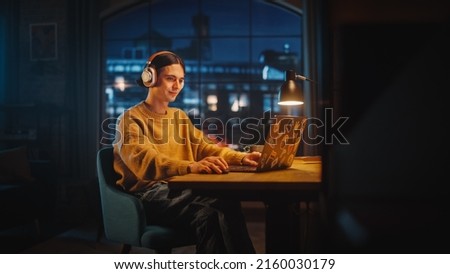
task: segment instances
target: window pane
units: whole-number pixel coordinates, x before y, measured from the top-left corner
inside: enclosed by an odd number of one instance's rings
[[[149,19],[149,15],[148,4],[143,5],[139,5],[135,7],[127,9],[112,17],[106,20],[105,19],[103,30],[104,39],[122,39],[127,38],[132,40],[140,37],[144,37],[148,35],[149,25],[148,26]]]
[[[143,45],[138,47],[133,40],[105,40],[103,44],[103,52],[104,56],[108,59],[133,59],[138,56],[147,55],[148,53],[147,47]],[[145,60],[148,57],[139,57]]]
[[[294,69],[301,73],[302,40],[301,13],[282,6],[285,1],[277,1],[278,4],[269,3],[276,1],[244,0],[212,1],[201,0],[166,0],[154,1],[126,10],[104,21],[104,71],[103,94],[105,98],[105,112],[109,115],[118,115],[126,108],[145,99],[147,90],[136,85],[135,79],[139,78],[147,58],[157,50],[171,50],[183,58],[186,65],[186,79],[185,86],[178,99],[170,105],[186,110],[191,118],[216,118],[225,123],[234,117],[262,117],[264,112],[270,110],[276,113],[282,110],[277,104],[277,91],[283,80],[285,70]],[[229,129],[225,139],[235,141],[240,137],[228,134],[233,131]],[[230,127],[231,123],[223,127]]]
[[[252,46],[252,62],[260,64],[261,72],[254,80],[260,79],[263,80],[284,80],[284,70],[292,69],[301,74],[301,46],[299,38],[291,37],[281,37],[279,38],[254,38]]]
[[[172,38],[179,37],[191,36],[191,37],[196,35],[193,21],[194,15],[198,14],[198,0],[185,0],[181,1],[177,0],[166,0],[164,1],[155,1],[155,4],[151,5],[150,12],[150,27],[159,35]]]
[[[212,55],[212,60],[215,62],[226,62],[231,63],[238,62],[240,63],[249,61],[249,51],[250,41],[248,37],[242,38],[234,37],[229,38],[215,38],[211,39]]]
[[[267,3],[260,1],[253,1],[252,8],[252,34],[258,36],[260,35],[265,36],[277,35],[275,36],[284,36],[293,35],[300,36],[302,28],[301,25],[301,17],[293,11],[289,10],[285,7],[281,7],[279,4]]]
[[[202,1],[202,10],[205,15],[209,16],[210,22],[211,36],[236,36],[241,35],[248,36],[249,32],[249,24],[250,20],[249,3],[248,1],[230,0],[228,1]]]

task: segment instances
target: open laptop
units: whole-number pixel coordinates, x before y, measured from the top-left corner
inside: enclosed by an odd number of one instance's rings
[[[275,117],[275,122],[269,126],[269,130],[261,154],[262,154],[257,166],[237,165],[229,165],[229,172],[260,172],[283,169],[289,168],[292,164],[297,152],[306,123],[306,117],[302,116],[291,116],[281,115]]]

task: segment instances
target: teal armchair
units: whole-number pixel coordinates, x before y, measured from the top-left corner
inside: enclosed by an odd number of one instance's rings
[[[102,211],[102,216],[104,232],[107,239],[123,244],[121,253],[129,253],[132,246],[152,249],[157,253],[172,253],[172,248],[191,245],[195,245],[195,236],[186,231],[157,225],[147,225],[145,215],[141,201],[134,196],[123,191],[116,186],[116,181],[118,176],[113,167],[114,156],[112,147],[106,147],[99,150],[97,154],[97,169]]]

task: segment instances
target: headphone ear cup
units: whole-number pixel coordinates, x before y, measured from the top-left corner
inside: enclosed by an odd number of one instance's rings
[[[156,70],[150,66],[149,66],[145,69],[144,69],[141,75],[142,83],[143,81],[144,86],[149,87],[153,87],[156,83],[157,76],[156,74]]]

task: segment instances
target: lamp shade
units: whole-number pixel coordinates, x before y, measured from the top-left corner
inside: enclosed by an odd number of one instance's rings
[[[291,70],[287,70],[289,71],[286,71],[285,81],[281,86],[279,90],[278,97],[278,104],[281,105],[301,105],[304,103],[303,100],[303,92],[302,88],[298,85],[296,84],[295,79],[295,72]]]

